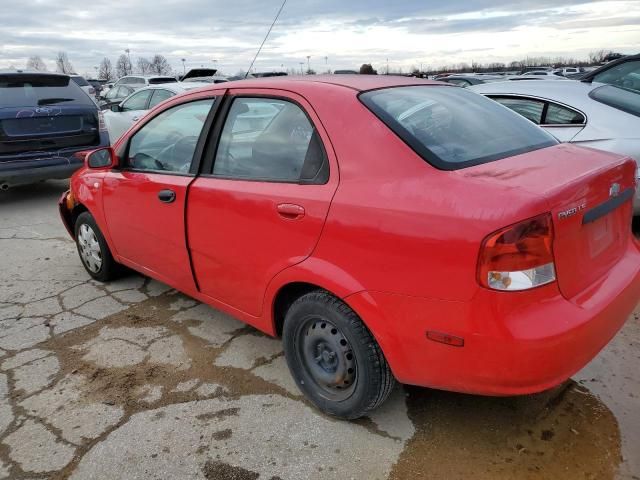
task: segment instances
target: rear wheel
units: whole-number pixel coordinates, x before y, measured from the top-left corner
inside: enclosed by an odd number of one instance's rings
[[[321,410],[330,415],[346,419],[359,418],[383,403],[395,385],[395,380],[378,344],[355,312],[340,300],[326,292],[318,290],[302,296],[292,304],[286,315],[283,330],[283,340],[286,359],[291,373],[302,392]]]
[[[91,277],[97,280],[104,282],[114,279],[121,273],[121,266],[115,261],[103,236],[92,215],[88,212],[83,212],[78,217],[75,223],[75,235],[78,252],[84,267]]]

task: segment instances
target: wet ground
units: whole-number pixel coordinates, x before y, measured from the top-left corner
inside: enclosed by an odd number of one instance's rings
[[[157,479],[432,479],[443,478],[506,479],[520,478],[640,479],[640,308],[609,346],[580,373],[561,387],[539,395],[510,398],[488,398],[400,386],[385,405],[369,417],[350,424],[321,415],[304,400],[289,376],[279,343],[225,315],[188,298],[155,281],[132,275],[105,286],[90,280],[82,268],[73,245],[57,217],[56,201],[65,183],[51,182],[0,193],[0,206],[0,478]]]

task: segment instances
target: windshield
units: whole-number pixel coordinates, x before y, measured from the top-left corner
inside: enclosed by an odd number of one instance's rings
[[[608,85],[604,85],[593,90],[588,94],[592,99],[609,106],[636,116],[640,116],[640,91],[629,90]]]
[[[437,168],[445,170],[457,169],[488,162],[558,144],[553,137],[521,116],[493,101],[475,93],[459,88],[433,85],[389,88],[367,92],[360,95],[361,101],[393,131],[424,159]]]
[[[601,73],[594,76],[592,80],[595,82],[605,83],[640,92],[640,60],[621,63],[608,69]]]
[[[14,107],[35,106],[72,101],[85,104],[92,103],[91,99],[67,76],[61,75],[37,74],[6,74],[0,76],[0,107]]]

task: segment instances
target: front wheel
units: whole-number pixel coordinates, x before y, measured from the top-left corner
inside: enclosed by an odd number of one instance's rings
[[[340,300],[326,292],[319,290],[302,296],[293,303],[286,314],[283,330],[283,342],[286,359],[291,373],[298,386],[310,401],[327,414],[346,419],[356,419],[381,405],[388,397],[395,384],[395,380],[379,346],[364,324],[352,309]]]
[[[78,217],[75,224],[75,237],[78,252],[84,267],[91,277],[101,282],[105,282],[116,278],[121,271],[120,265],[115,261],[103,236],[92,215],[88,212],[83,212]]]

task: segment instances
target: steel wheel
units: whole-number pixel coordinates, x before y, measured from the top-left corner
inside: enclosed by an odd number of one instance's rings
[[[334,401],[340,401],[349,398],[353,393],[357,383],[358,376],[356,360],[349,342],[343,333],[331,321],[315,316],[309,316],[303,321],[298,330],[297,344],[299,349],[299,356],[305,368],[325,398]]]
[[[91,272],[96,273],[100,271],[103,262],[101,249],[96,234],[89,224],[83,223],[79,229],[77,239],[81,258],[87,269]]]

